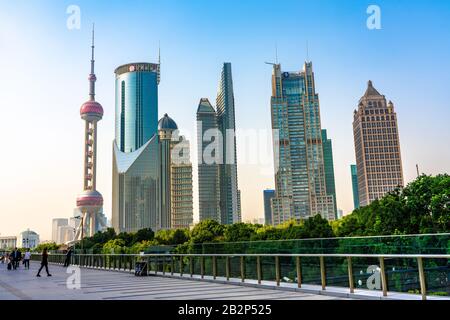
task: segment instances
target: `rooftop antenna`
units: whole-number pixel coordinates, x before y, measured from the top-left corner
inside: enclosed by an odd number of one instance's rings
[[[309,43],[307,39],[306,44],[307,58],[308,63],[309,61]]]
[[[159,40],[158,47],[158,58],[157,75],[157,82],[159,86],[160,81],[161,67],[160,69],[161,63],[161,57],[160,42]]]
[[[278,64],[278,51],[277,42],[275,45],[275,49],[276,53],[275,51],[276,55],[276,64]]]

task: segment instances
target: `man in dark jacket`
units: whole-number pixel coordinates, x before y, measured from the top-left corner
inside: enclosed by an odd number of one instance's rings
[[[19,265],[19,263],[21,259],[21,253],[16,247],[13,252],[12,252],[10,256],[12,264],[14,270],[16,270]]]
[[[66,254],[66,258],[64,263],[64,267],[68,267],[70,265],[72,253],[73,253],[72,248],[69,248]]]

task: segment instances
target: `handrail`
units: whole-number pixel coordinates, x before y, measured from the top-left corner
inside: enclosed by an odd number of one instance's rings
[[[347,263],[348,286],[350,293],[354,293],[355,287],[352,258],[372,258],[378,260],[377,270],[380,276],[380,283],[383,296],[388,296],[388,275],[395,271],[386,271],[386,259],[412,259],[417,261],[417,269],[409,269],[409,271],[415,270],[418,274],[421,295],[423,300],[427,300],[426,272],[434,269],[424,267],[424,259],[445,259],[450,260],[450,254],[328,254],[281,253],[277,254],[272,253],[204,254],[163,253],[137,254],[79,254],[73,253],[71,263],[83,267],[108,270],[123,270],[131,272],[136,269],[139,259],[143,262],[147,271],[153,271],[155,275],[162,271],[163,276],[169,271],[171,276],[184,277],[188,276],[193,277],[194,273],[193,258],[200,258],[200,274],[195,274],[203,279],[209,275],[214,281],[218,275],[218,257],[225,258],[226,281],[230,281],[231,275],[230,257],[239,257],[240,282],[245,282],[246,276],[247,257],[256,257],[256,272],[258,284],[261,284],[262,276],[262,257],[273,258],[275,266],[275,280],[276,286],[280,286],[281,278],[281,264],[280,258],[295,258],[291,266],[295,269],[297,286],[301,289],[302,281],[302,258],[318,258],[320,268],[320,281],[322,290],[326,290],[327,285],[327,273],[326,258],[344,258]],[[49,253],[48,258],[49,262],[62,264],[66,262],[66,254],[58,253]],[[212,273],[206,273],[205,258],[211,258]],[[32,258],[36,258],[42,255],[33,253]],[[178,275],[174,275],[175,268],[179,270]],[[189,272],[185,272],[185,267],[189,268]],[[329,275],[328,280],[335,278]],[[182,258],[189,258],[188,262]],[[169,262],[166,258],[170,258]]]
[[[233,254],[181,254],[177,253],[171,254],[172,253],[164,254],[94,254],[88,254],[90,253],[83,254],[73,253],[73,255],[98,256],[124,256],[147,257],[160,257],[164,256],[187,257],[228,257],[266,257],[336,257],[340,257],[345,258],[349,257],[372,258],[378,258],[382,257],[387,258],[411,258],[450,259],[450,254],[308,254],[298,253],[288,254],[282,253],[278,254],[268,253],[261,253],[243,254],[239,253]],[[66,256],[66,254],[58,253],[49,253],[49,255],[56,256]],[[41,255],[43,254],[38,254],[34,253],[33,255]]]

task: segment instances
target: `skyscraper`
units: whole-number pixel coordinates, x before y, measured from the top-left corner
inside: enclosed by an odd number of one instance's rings
[[[397,121],[397,116],[395,112],[393,103],[390,100],[387,104],[385,96],[380,94],[373,86],[370,80],[365,93],[360,99],[357,110],[354,111],[353,127],[358,181],[359,202],[360,206],[366,206],[376,199],[383,197],[386,193],[393,190],[404,183]]]
[[[275,169],[275,184],[276,194],[272,201],[273,223],[277,225],[289,219],[303,219],[319,214],[332,221],[335,217],[334,202],[333,196],[327,195],[321,131],[319,97],[315,90],[315,81],[311,62],[306,62],[302,72],[282,72],[280,64],[273,64],[271,109],[272,119],[272,129],[279,133],[274,135],[274,150],[276,162]]]
[[[115,70],[116,80],[116,104],[115,127],[115,139],[113,143],[113,178],[112,211],[112,225],[117,232],[134,232],[144,228],[159,229],[166,224],[161,220],[159,149],[157,130],[158,122],[158,92],[160,65],[151,63],[131,63],[119,67]]]
[[[219,203],[220,199],[219,186],[219,164],[215,160],[217,155],[215,153],[219,146],[219,141],[214,138],[218,136],[218,127],[216,114],[215,110],[207,98],[202,98],[197,109],[197,116],[198,170],[199,202],[199,215],[200,221],[208,219],[212,219],[221,223],[220,208]]]
[[[331,195],[333,197],[334,207],[335,216],[337,217],[337,207],[336,192],[335,183],[334,168],[333,155],[332,144],[332,140],[327,138],[327,130],[322,128],[322,135],[323,157],[324,161],[325,175],[326,189],[327,195]]]
[[[161,229],[180,228],[187,228],[193,223],[193,206],[192,175],[192,166],[190,162],[190,157],[189,142],[182,136],[178,136],[178,127],[174,120],[165,114],[158,124],[160,155],[159,166],[160,164],[160,203]]]
[[[68,224],[68,219],[66,218],[56,218],[52,220],[52,238],[51,240],[56,243],[58,243],[58,228],[62,226],[67,226]]]
[[[200,220],[213,219],[224,224],[231,224],[241,221],[240,191],[238,189],[236,145],[235,126],[235,109],[231,65],[230,63],[224,63],[221,74],[216,102],[216,111],[207,98],[201,98],[197,111],[197,128],[199,189],[199,206]]]
[[[272,225],[273,223],[273,214],[272,210],[271,199],[275,197],[275,190],[268,189],[263,191],[264,203],[264,210],[265,224],[268,225]]]
[[[79,234],[83,239],[84,235],[93,236],[100,228],[100,223],[104,220],[103,211],[103,197],[96,189],[97,146],[97,123],[102,119],[104,110],[100,104],[95,101],[95,87],[96,77],[94,68],[95,64],[94,55],[94,30],[92,31],[91,62],[91,71],[88,79],[90,88],[89,93],[89,100],[82,105],[80,109],[80,116],[85,121],[84,144],[84,173],[83,177],[84,183],[83,193],[78,196],[76,201],[77,207],[82,214],[82,222]]]
[[[353,195],[354,209],[356,209],[360,207],[359,200],[358,181],[357,170],[357,166],[352,164],[351,167],[351,171],[352,187]]]
[[[178,142],[172,142],[171,150],[172,152],[171,169],[171,229],[189,228],[193,223],[193,186],[192,165],[190,161],[190,142],[181,136]],[[183,155],[179,154],[181,149],[183,149]],[[173,159],[175,155],[178,159]]]
[[[223,224],[230,224],[240,222],[241,218],[239,210],[240,206],[238,194],[237,161],[236,149],[235,122],[235,104],[233,87],[231,63],[224,63],[221,74],[216,102],[217,111],[218,127],[222,134],[223,140],[222,157],[223,163],[219,165],[220,201],[221,220]]]

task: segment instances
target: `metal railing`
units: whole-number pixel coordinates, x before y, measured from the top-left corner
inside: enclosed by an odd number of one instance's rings
[[[294,281],[298,289],[302,287],[304,276],[303,272],[304,260],[316,260],[317,264],[312,267],[321,271],[318,281],[323,291],[329,286],[327,280],[342,281],[343,276],[350,293],[355,293],[355,277],[358,277],[354,273],[355,261],[359,260],[359,268],[361,264],[361,259],[369,259],[378,263],[377,270],[379,270],[382,295],[387,296],[389,291],[388,278],[396,272],[386,270],[386,262],[404,258],[403,263],[407,260],[410,267],[405,272],[412,272],[418,275],[418,288],[423,300],[427,300],[427,272],[444,269],[446,292],[450,292],[450,254],[438,255],[386,254],[382,255],[374,254],[82,254],[74,254],[71,258],[71,264],[82,267],[109,270],[116,270],[134,272],[137,262],[145,262],[149,273],[166,275],[167,272],[172,276],[186,277],[186,273],[190,277],[198,276],[202,279],[208,276],[215,280],[219,275],[218,268],[225,269],[221,277],[229,281],[233,278],[232,273],[237,274],[234,278],[240,278],[241,283],[247,280],[256,280],[258,284],[262,284],[263,278],[263,273],[274,271],[274,278],[265,280],[273,280],[279,287],[282,280],[282,268],[290,268],[294,274]],[[344,267],[346,275],[330,275],[327,269],[331,264],[326,262],[331,259],[342,259],[339,271]],[[52,263],[63,264],[66,258],[65,254],[49,254],[48,261]],[[443,267],[425,267],[425,262],[436,259],[441,260]],[[254,275],[247,276],[248,272],[249,260],[254,262]],[[232,268],[231,260],[239,259],[239,263]],[[39,260],[41,255],[33,255],[32,260]],[[410,266],[415,262],[416,267]],[[263,271],[263,264],[267,266]],[[285,263],[281,264],[282,258]]]

